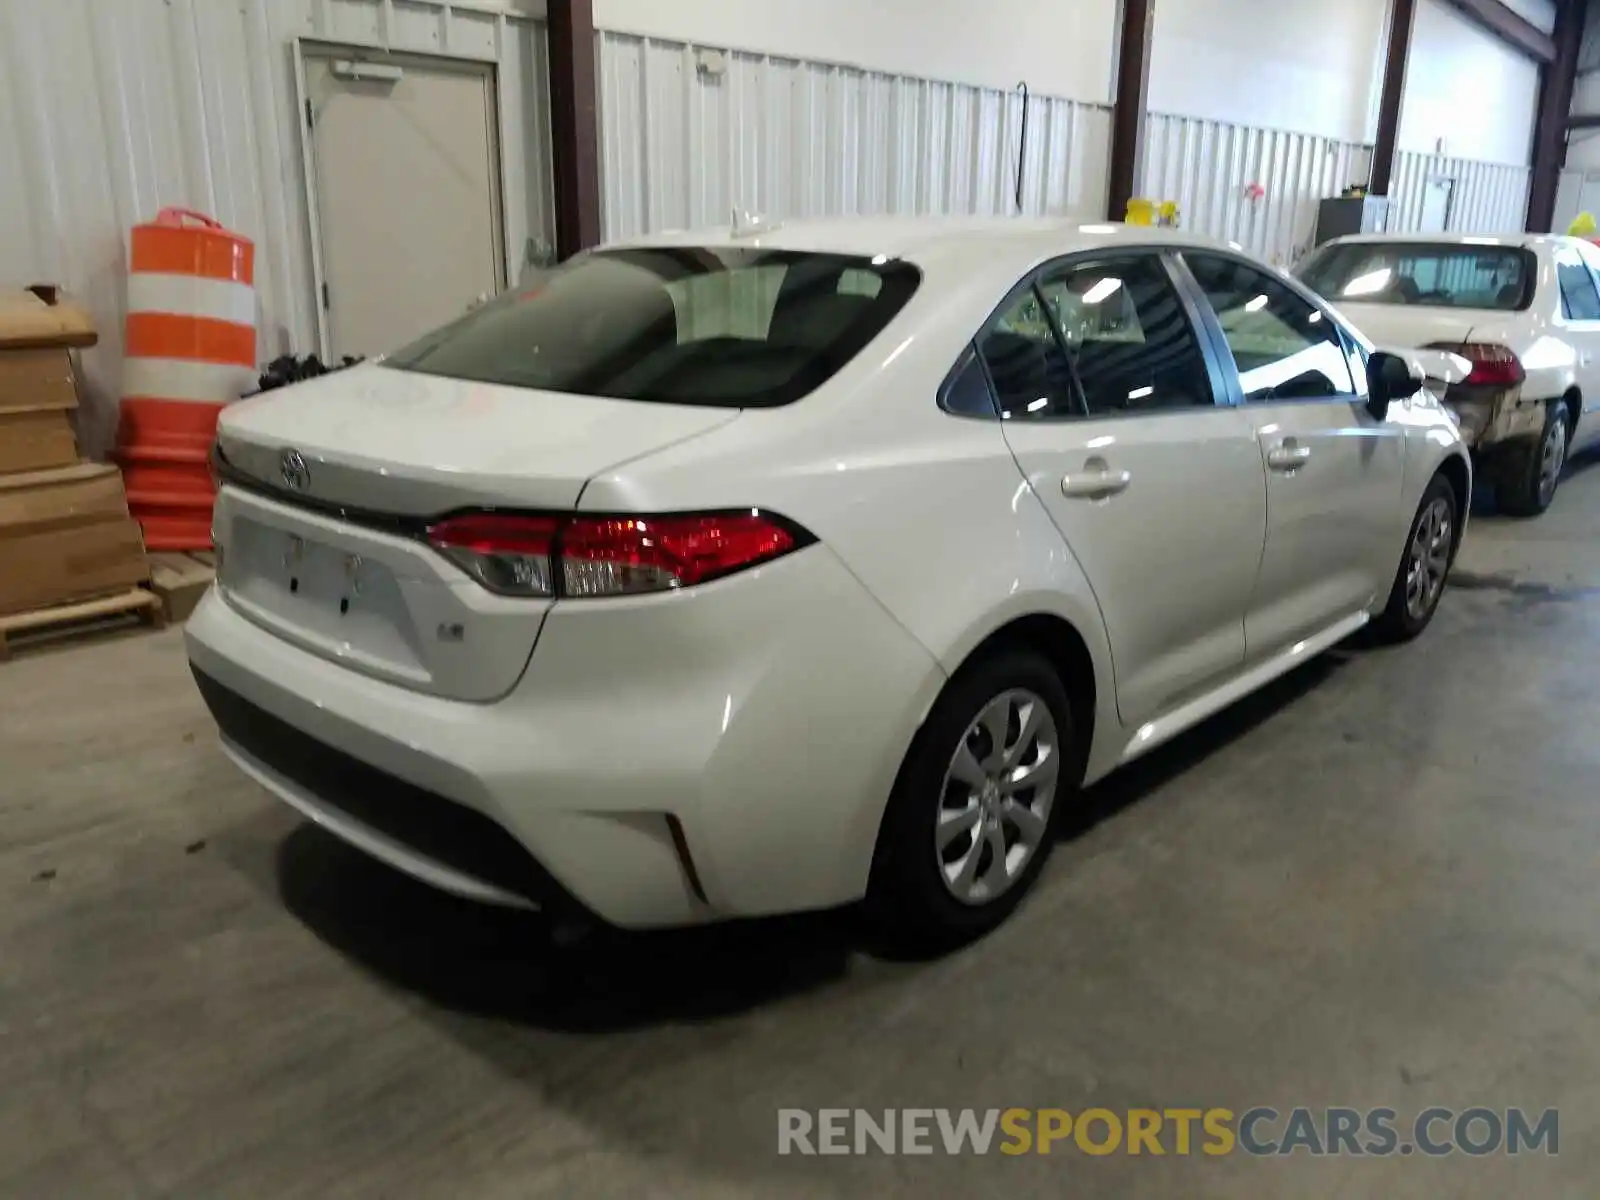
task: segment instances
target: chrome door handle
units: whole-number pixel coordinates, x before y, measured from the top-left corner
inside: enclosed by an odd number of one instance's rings
[[[1267,455],[1268,466],[1274,470],[1282,472],[1291,472],[1306,464],[1311,456],[1311,447],[1285,442],[1273,448]]]
[[[1119,493],[1126,489],[1131,483],[1131,473],[1125,470],[1112,470],[1103,466],[1098,469],[1091,468],[1083,472],[1066,475],[1061,479],[1061,489],[1063,496],[1071,498],[1103,498]]]

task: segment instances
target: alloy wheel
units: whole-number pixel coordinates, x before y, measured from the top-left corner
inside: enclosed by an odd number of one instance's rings
[[[962,903],[975,906],[989,903],[1007,891],[1020,877],[1046,837],[1059,774],[1060,744],[1056,723],[1045,700],[1028,689],[1011,689],[992,698],[969,723],[945,774],[938,808],[935,847],[940,875],[951,895]]]
[[[1567,445],[1567,429],[1565,420],[1558,415],[1552,422],[1541,447],[1538,485],[1540,504],[1548,504],[1556,488],[1564,464]]]
[[[1425,618],[1436,604],[1447,577],[1453,535],[1453,514],[1449,499],[1438,495],[1425,509],[1417,523],[1408,552],[1405,597],[1408,616],[1415,621]]]

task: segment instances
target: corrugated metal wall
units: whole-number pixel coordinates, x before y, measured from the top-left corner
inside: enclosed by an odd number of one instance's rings
[[[1178,201],[1182,226],[1239,244],[1275,264],[1291,265],[1311,244],[1318,200],[1366,177],[1369,158],[1365,147],[1325,137],[1166,114],[1151,114],[1147,127],[1143,193],[1152,199]],[[1265,192],[1256,200],[1246,192],[1250,184],[1260,184]]]
[[[776,217],[895,213],[995,214],[1015,211],[1016,160],[1021,128],[1022,98],[1012,93],[769,56],[724,52],[722,74],[702,70],[700,47],[607,32],[600,39],[604,228],[609,239],[662,229],[725,224],[734,208]],[[1034,96],[1030,104],[1023,209],[1031,213],[1103,213],[1111,110],[1055,97]]]
[[[1452,232],[1491,234],[1523,230],[1531,175],[1528,167],[1401,151],[1397,154],[1391,188],[1390,230],[1409,231],[1421,229],[1424,183],[1433,176],[1454,180],[1446,229]]]
[[[103,346],[86,356],[91,399],[84,432],[91,452],[107,445],[118,390],[127,228],[171,203],[200,208],[256,240],[261,356],[315,350],[316,311],[295,89],[293,38],[473,58],[497,63],[508,267],[512,278],[553,241],[544,25],[526,14],[527,0],[51,0],[0,6],[0,178],[8,182],[0,213],[0,281],[60,281],[88,301],[100,326]],[[606,32],[599,37],[604,227],[610,239],[656,229],[724,223],[735,206],[772,216],[890,213],[1004,213],[1013,211],[1022,104],[1018,94],[751,53],[724,52],[721,71],[703,69],[702,47]],[[1367,147],[1308,135],[1156,113],[1150,121],[1144,193],[1181,202],[1184,223],[1287,264],[1309,244],[1317,199],[1365,176]],[[1022,211],[1101,216],[1106,196],[1110,109],[1038,95],[1031,101]],[[1527,168],[1403,153],[1397,168],[1394,230],[1418,226],[1422,181],[1432,174],[1456,179],[1451,230],[1520,229],[1528,184]],[[1251,181],[1266,189],[1259,201],[1245,196]]]
[[[1310,248],[1320,199],[1368,178],[1371,146],[1310,135],[1165,114],[1152,114],[1148,123],[1143,192],[1150,198],[1179,201],[1183,226],[1238,243],[1272,262],[1289,266]],[[1454,191],[1447,226],[1449,231],[1491,233],[1522,230],[1530,173],[1525,167],[1401,151],[1396,157],[1389,231],[1410,232],[1421,229],[1423,183],[1432,176],[1453,179]],[[1246,187],[1257,182],[1265,189],[1260,199],[1248,198]]]
[[[167,204],[202,209],[257,242],[259,356],[315,351],[315,316],[292,49],[295,36],[373,47],[480,58],[498,63],[508,256],[514,273],[527,244],[553,241],[547,119],[548,79],[543,25],[481,0],[452,5],[435,0],[53,0],[0,6],[0,226],[0,281],[62,283],[90,305],[99,327],[102,345],[84,355],[88,401],[80,426],[88,452],[102,452],[112,437],[120,373],[127,230]]]

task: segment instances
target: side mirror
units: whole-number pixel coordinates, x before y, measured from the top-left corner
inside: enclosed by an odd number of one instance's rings
[[[1390,403],[1413,396],[1423,385],[1423,377],[1403,357],[1384,351],[1375,351],[1369,357],[1367,365],[1368,410],[1376,420],[1385,420]]]

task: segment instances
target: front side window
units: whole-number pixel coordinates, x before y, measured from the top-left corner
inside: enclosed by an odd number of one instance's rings
[[[1397,241],[1355,241],[1330,244],[1314,252],[1297,272],[1306,286],[1335,303],[1402,305],[1516,311],[1530,307],[1537,267],[1531,251],[1518,247],[1482,246],[1469,243],[1432,243]]]
[[[1185,254],[1186,262],[1217,316],[1236,364],[1246,401],[1329,398],[1354,395],[1355,388],[1345,348],[1331,321],[1278,279],[1236,260],[1206,254]]]
[[[921,273],[903,261],[876,262],[855,256],[722,246],[629,247],[583,255],[395,352],[383,366],[465,380],[632,400],[723,407],[772,407],[797,400],[825,382],[880,333],[916,291]]]
[[[1556,254],[1557,275],[1563,314],[1568,320],[1586,321],[1600,320],[1600,295],[1597,291],[1594,278],[1575,251],[1565,248]]]
[[[1162,261],[1151,253],[1070,266],[1045,273],[1040,290],[1070,352],[1090,415],[1159,411],[1213,405],[1209,376],[1193,327]]]

